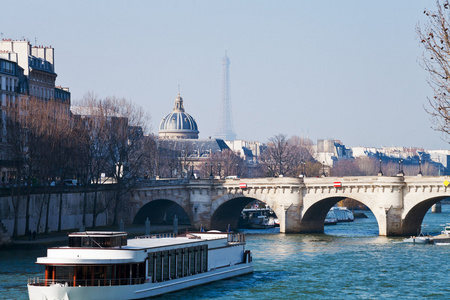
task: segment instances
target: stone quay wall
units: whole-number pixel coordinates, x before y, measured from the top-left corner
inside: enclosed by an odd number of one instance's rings
[[[59,226],[60,207],[61,209],[61,230],[80,229],[83,224],[83,213],[86,209],[85,215],[86,227],[91,227],[93,223],[93,211],[95,192],[91,190],[86,193],[81,186],[60,188],[51,186],[50,193],[46,193],[42,190],[34,189],[29,201],[29,227],[31,232],[35,231],[38,233],[57,231]],[[14,232],[15,211],[14,207],[17,207],[18,216],[17,231],[17,235],[27,235],[26,228],[26,219],[27,195],[22,195],[20,199],[16,196],[11,196],[11,191],[2,190],[0,194],[0,245],[2,240],[7,242]],[[98,215],[96,219],[96,226],[102,226],[111,224],[113,216],[113,210],[105,204],[115,195],[110,189],[102,187],[97,193],[97,211],[102,210]]]

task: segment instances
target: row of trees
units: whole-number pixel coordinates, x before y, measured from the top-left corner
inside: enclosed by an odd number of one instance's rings
[[[121,206],[121,198],[141,179],[158,176],[166,178],[186,176],[191,166],[187,158],[192,151],[190,144],[167,140],[157,141],[152,135],[148,135],[150,116],[145,113],[142,108],[125,99],[112,97],[101,99],[89,92],[77,105],[72,107],[73,115],[68,106],[54,101],[45,102],[32,98],[24,99],[4,108],[4,131],[5,137],[2,154],[4,158],[11,162],[10,167],[11,178],[6,179],[11,185],[11,193],[14,211],[14,229],[13,236],[17,235],[19,208],[26,202],[25,232],[48,228],[50,201],[51,186],[60,184],[66,179],[76,178],[84,191],[83,214],[83,225],[95,227],[98,215],[108,209],[113,210],[113,225],[118,223],[118,210]],[[205,161],[217,166],[221,160],[222,175],[246,174],[243,161],[230,150],[211,154]],[[40,202],[39,218],[35,228],[30,226],[30,205],[32,188],[39,185],[43,191],[45,201]],[[101,185],[105,183],[107,178],[109,183],[114,182],[114,195],[104,201],[97,201],[98,191]],[[59,197],[58,230],[61,230],[61,223],[63,204],[63,190],[61,187]],[[87,205],[88,192],[94,192],[93,207]],[[94,215],[92,224],[85,223],[87,213]],[[201,163],[196,172],[203,172],[204,167]]]
[[[330,170],[330,176],[368,176],[377,175],[381,172],[384,176],[395,176],[400,172],[407,176],[414,176],[420,173],[427,176],[438,175],[439,171],[437,166],[426,162],[414,164],[403,164],[401,160],[382,160],[380,165],[380,159],[372,157],[360,157],[350,160],[343,160],[336,162]]]
[[[17,235],[18,212],[22,200],[26,200],[26,231],[31,230],[29,222],[30,214],[30,195],[32,186],[42,186],[46,188],[46,193],[49,193],[48,187],[67,178],[76,178],[86,188],[85,193],[83,224],[88,225],[85,220],[88,184],[101,184],[102,173],[116,182],[114,196],[107,203],[106,207],[99,207],[94,199],[94,220],[92,225],[95,226],[96,216],[113,204],[115,211],[113,224],[117,224],[117,210],[120,205],[121,196],[131,188],[129,178],[138,176],[144,161],[148,159],[145,145],[148,141],[142,136],[148,129],[149,117],[139,108],[126,99],[114,98],[98,99],[89,93],[82,102],[77,115],[71,115],[69,106],[53,101],[44,102],[33,98],[25,99],[4,108],[4,131],[6,135],[3,154],[11,160],[15,174],[11,180],[11,189],[15,218],[13,235]],[[49,199],[46,201],[46,218],[39,218],[37,229],[41,226],[40,222],[45,222],[45,228],[48,228]],[[63,194],[61,189],[59,200],[59,231],[61,228],[61,215]],[[41,204],[41,213],[43,208],[44,203]]]
[[[311,140],[294,136],[288,139],[287,135],[279,134],[269,138],[267,145],[267,147],[261,155],[259,160],[260,164],[260,170],[259,175],[266,177],[276,177],[281,176],[296,177],[300,175],[319,176],[323,174],[323,165],[313,158],[314,148]]]
[[[401,171],[406,175],[413,176],[421,173],[424,175],[438,175],[439,171],[437,166],[428,162],[419,163],[419,156],[416,157],[417,164],[403,164],[402,161],[383,157],[380,163],[380,158],[370,157],[362,157],[354,159],[349,159],[337,161],[331,168],[326,167],[321,163],[315,160],[313,156],[314,152],[312,141],[294,136],[288,139],[283,133],[270,138],[267,147],[260,157],[260,163],[258,176],[269,177],[287,176],[296,177],[301,175],[313,177],[326,175],[327,176],[366,176],[377,175],[381,171],[383,175],[390,176],[396,176]]]

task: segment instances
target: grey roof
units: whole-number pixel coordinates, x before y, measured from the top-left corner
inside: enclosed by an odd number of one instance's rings
[[[163,139],[158,141],[163,148],[168,148],[172,150],[187,150],[189,156],[193,155],[197,156],[209,155],[210,150],[212,153],[225,150],[230,149],[224,141],[220,139]]]

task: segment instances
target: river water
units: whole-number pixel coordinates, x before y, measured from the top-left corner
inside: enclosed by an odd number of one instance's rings
[[[278,229],[256,230],[247,230],[247,248],[252,251],[255,273],[250,275],[239,277],[166,295],[157,299],[294,299],[300,298],[315,299],[338,299],[357,298],[369,299],[390,298],[413,299],[417,298],[446,299],[450,298],[450,246],[430,245],[419,245],[399,243],[403,238],[379,237],[376,220],[370,212],[365,212],[370,218],[325,227],[325,234],[304,235],[296,234],[279,234]],[[45,256],[46,250],[2,250],[0,254],[0,299],[28,299],[26,287],[27,277],[43,276],[43,267],[34,264],[37,256]],[[443,212],[439,214],[427,213],[423,223],[429,225],[423,230],[434,234],[439,234],[443,224],[450,221],[450,205],[443,205]]]

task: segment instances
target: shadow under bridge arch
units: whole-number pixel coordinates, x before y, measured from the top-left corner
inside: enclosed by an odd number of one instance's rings
[[[342,200],[346,200],[347,204],[350,203],[353,207],[361,205],[364,206],[373,212],[373,208],[362,201],[353,198],[345,197],[328,197],[330,198],[325,198],[315,203],[308,208],[306,210],[303,215],[300,226],[301,228],[300,232],[305,233],[324,233],[324,224],[328,213],[332,207]],[[380,223],[375,213],[374,215],[377,221],[378,229],[379,230]],[[351,210],[351,207],[348,208]]]
[[[238,197],[229,200],[220,205],[213,213],[211,219],[211,230],[217,230],[226,231],[229,224],[232,231],[238,229],[239,222],[239,218],[243,210],[246,206],[252,202],[256,201],[266,203],[258,199],[249,197]]]
[[[406,236],[413,235],[417,235],[420,233],[423,220],[426,214],[433,205],[446,198],[449,196],[441,196],[439,197],[435,197],[419,202],[408,211],[406,215],[402,221],[402,235]]]
[[[163,199],[155,200],[148,203],[141,207],[134,217],[133,224],[139,225],[144,224],[147,217],[150,221],[150,224],[166,224],[168,225],[173,224],[174,217],[176,216],[178,220],[178,224],[191,225],[191,220],[189,216],[186,212],[184,208],[175,202],[171,200]]]

